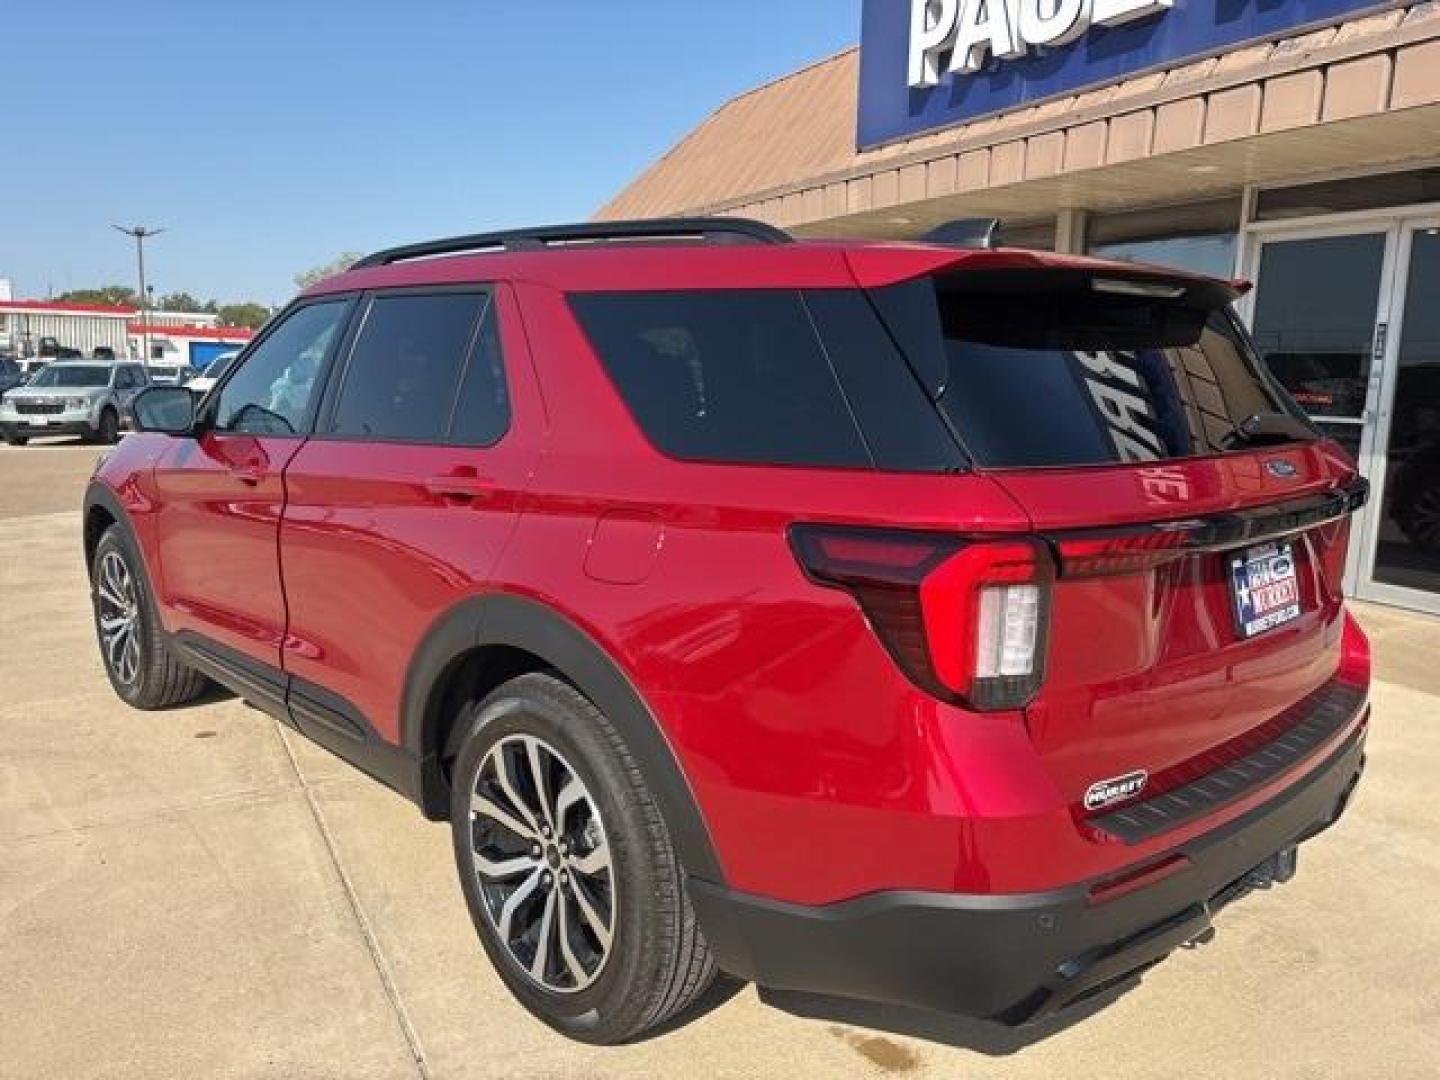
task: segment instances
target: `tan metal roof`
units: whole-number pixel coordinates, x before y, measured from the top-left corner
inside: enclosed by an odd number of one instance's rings
[[[853,48],[748,92],[724,104],[598,213],[600,219],[671,215],[690,208],[706,207],[850,166],[855,162],[855,123],[858,89],[858,48]]]
[[[804,233],[842,230],[851,235],[910,235],[935,222],[976,213],[1029,219],[1065,208],[1102,210],[1177,202],[1236,192],[1245,184],[1284,182],[1330,171],[1434,159],[1440,146],[1440,2],[1408,3],[1273,43],[1263,43],[861,153],[854,148],[859,53],[851,49],[729,101],[598,212],[600,219],[720,212],[755,217]]]

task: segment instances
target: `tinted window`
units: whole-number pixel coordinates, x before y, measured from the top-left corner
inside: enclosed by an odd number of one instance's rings
[[[510,409],[500,341],[497,306],[492,302],[486,308],[478,341],[466,369],[453,414],[449,441],[460,445],[489,446],[498,441],[509,426]]]
[[[827,466],[869,466],[872,462],[799,294],[786,290],[576,295],[571,301],[579,320],[639,425],[659,449],[678,458]]]
[[[1314,437],[1294,403],[1259,368],[1251,349],[1227,315],[1209,300],[1121,295],[1096,291],[1088,278],[1030,272],[999,280],[999,274],[939,278],[923,285],[929,304],[917,305],[915,285],[902,286],[904,304],[878,298],[888,321],[907,314],[911,322],[895,327],[896,338],[926,371],[943,362],[943,376],[934,387],[939,402],[977,464],[996,467],[1051,466],[1167,460]],[[1249,437],[1240,435],[1238,426],[1257,415],[1265,419]]]
[[[108,387],[111,371],[110,367],[105,365],[52,365],[44,368],[32,381],[32,385],[39,387],[65,387],[69,388],[100,387]]]
[[[807,292],[804,298],[878,467],[890,470],[911,471],[941,471],[965,466],[965,458],[915,374],[911,371],[862,291],[837,289]]]
[[[349,301],[333,301],[306,305],[288,316],[254,348],[236,374],[222,387],[214,416],[217,430],[263,434],[292,434],[302,431],[326,354],[341,330]]]
[[[378,297],[372,301],[350,354],[333,415],[326,429],[329,433],[356,437],[441,442],[447,430],[464,362],[473,347],[480,317],[488,300],[482,293],[451,293],[436,295],[402,295]]]

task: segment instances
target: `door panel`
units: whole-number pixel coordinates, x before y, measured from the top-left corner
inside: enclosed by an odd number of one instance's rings
[[[210,433],[197,440],[183,440],[155,467],[155,482],[160,498],[156,529],[164,584],[163,601],[172,613],[172,630],[192,629],[268,664],[277,665],[285,618],[275,541],[283,504],[283,469],[301,443],[297,439]]]
[[[209,401],[208,429],[196,439],[181,439],[157,465],[153,476],[157,491],[156,532],[162,576],[162,598],[172,630],[192,630],[277,668],[287,619],[278,562],[278,531],[285,498],[283,471],[302,444],[316,391],[323,379],[324,365],[343,328],[351,305],[347,299],[304,305],[282,318],[251,351],[234,374]]]
[[[336,433],[310,439],[286,469],[288,501],[281,531],[281,557],[290,618],[283,662],[288,673],[335,693],[387,741],[398,742],[400,700],[406,673],[425,632],[444,611],[485,585],[519,517],[522,497],[539,454],[544,422],[513,297],[501,288],[484,319],[500,314],[494,356],[478,344],[468,366],[503,362],[511,415],[508,431],[489,447],[375,441]],[[339,406],[353,385],[355,355],[366,347],[366,333],[376,322],[371,309],[347,366]],[[417,339],[394,338],[414,354],[426,351]],[[467,408],[468,373],[456,409]],[[394,415],[414,418],[402,401]],[[336,417],[355,412],[337,406]]]

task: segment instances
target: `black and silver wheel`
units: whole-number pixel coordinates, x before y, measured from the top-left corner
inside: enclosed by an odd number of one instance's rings
[[[169,647],[152,604],[142,564],[126,532],[118,525],[112,525],[102,536],[96,548],[91,566],[92,600],[97,637],[106,673],[117,694],[127,703],[143,710],[180,704],[198,697],[209,685],[203,675],[181,662]]]
[[[105,662],[113,678],[126,686],[133,686],[140,674],[141,654],[138,597],[134,578],[119,550],[106,550],[97,562],[95,590],[97,623]]]
[[[539,1018],[572,1037],[599,1044],[625,1041],[660,1023],[693,1001],[710,984],[715,968],[685,895],[683,876],[663,822],[627,747],[602,713],[573,687],[552,675],[536,673],[509,681],[471,709],[462,746],[452,773],[452,822],[458,871],[471,915],[491,960],[514,995]]]
[[[591,985],[603,968],[613,942],[616,896],[609,846],[599,811],[584,782],[558,749],[534,735],[508,735],[492,745],[484,757],[471,795],[472,859],[488,922],[516,965],[540,986],[555,993],[574,993]]]

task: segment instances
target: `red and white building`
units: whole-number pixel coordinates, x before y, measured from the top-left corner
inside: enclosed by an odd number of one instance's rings
[[[149,324],[141,321],[141,313],[133,307],[88,305],[38,300],[13,300],[0,298],[0,350],[24,357],[36,355],[41,339],[49,337],[88,356],[100,348],[112,349],[116,356],[126,356],[165,366],[206,367],[216,355],[242,347],[255,335],[251,329],[215,326],[215,316],[205,313],[151,313]]]

